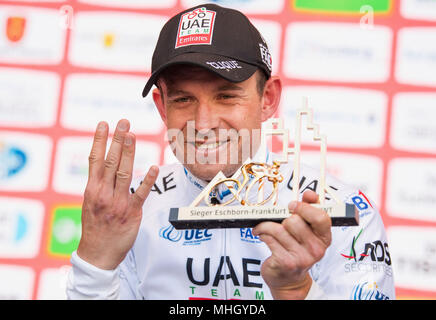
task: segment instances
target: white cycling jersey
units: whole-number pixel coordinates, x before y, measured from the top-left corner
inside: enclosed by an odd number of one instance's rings
[[[273,299],[270,292],[260,273],[261,264],[272,254],[269,248],[254,235],[251,228],[182,230],[177,230],[168,222],[170,208],[187,207],[207,184],[186,171],[182,164],[160,166],[160,173],[143,207],[143,217],[136,241],[124,260],[115,270],[102,270],[84,261],[74,252],[71,258],[72,268],[68,278],[67,295],[69,299],[265,299]],[[327,183],[346,203],[354,203],[359,210],[360,221],[359,226],[347,227],[332,227],[332,241],[323,258],[310,269],[309,273],[314,281],[307,299],[395,299],[395,293],[390,254],[383,222],[375,205],[360,191],[346,185],[331,176],[327,176]],[[281,165],[280,171],[285,177],[279,188],[278,204],[287,205],[291,199],[293,174],[292,163]],[[319,171],[302,165],[300,172],[300,196],[309,189],[317,192]],[[223,191],[216,195],[219,200],[227,200],[231,193]],[[139,185],[133,182],[131,192]]]

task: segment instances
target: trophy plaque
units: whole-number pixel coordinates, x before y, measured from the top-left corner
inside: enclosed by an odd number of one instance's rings
[[[230,179],[220,172],[216,175],[188,207],[170,209],[169,221],[177,229],[243,228],[256,226],[259,222],[268,221],[280,222],[292,215],[287,206],[278,205],[279,184],[283,182],[284,177],[280,172],[280,163],[287,163],[289,156],[293,154],[293,175],[292,196],[287,203],[299,200],[300,163],[302,116],[307,115],[307,121],[306,130],[313,130],[313,141],[320,141],[320,156],[319,203],[311,205],[322,209],[328,213],[332,221],[332,226],[353,226],[359,224],[359,214],[354,204],[343,203],[335,193],[333,189],[326,185],[326,136],[319,133],[319,126],[313,123],[313,110],[308,107],[307,98],[303,98],[303,107],[297,110],[294,144],[294,148],[289,148],[289,130],[284,128],[282,119],[276,118],[267,120],[261,136],[260,152],[265,153],[261,159],[266,159],[267,137],[276,135],[282,137],[282,150],[278,157],[270,164],[259,162],[253,162],[249,158]],[[217,188],[226,189],[230,196],[223,202],[213,201],[211,196]],[[326,193],[333,201],[326,203]]]

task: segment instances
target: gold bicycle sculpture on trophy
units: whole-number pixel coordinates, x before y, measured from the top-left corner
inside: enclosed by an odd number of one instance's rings
[[[225,202],[216,204],[217,203],[211,203],[209,197],[204,198],[205,203],[209,206],[225,206],[237,201],[242,205],[252,206],[257,205],[262,205],[272,200],[274,205],[277,205],[279,183],[283,181],[283,175],[279,173],[280,163],[275,160],[272,165],[258,162],[253,162],[243,165],[240,170],[243,177],[242,182],[234,178],[226,178],[212,185],[209,190],[209,194],[213,192],[213,190],[217,190],[220,185],[224,185],[234,196]],[[262,191],[267,181],[272,183],[272,191],[265,199]],[[249,196],[254,186],[258,185],[256,192],[258,199],[255,203],[249,201]],[[245,196],[241,195],[245,189]]]

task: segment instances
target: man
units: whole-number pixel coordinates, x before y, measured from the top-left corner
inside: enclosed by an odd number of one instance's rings
[[[129,130],[129,121],[119,120],[109,151],[105,159],[108,126],[104,121],[98,125],[89,159],[89,176],[82,209],[82,237],[77,251],[72,254],[72,270],[68,281],[67,294],[70,299],[273,299],[357,299],[366,298],[389,299],[395,298],[390,255],[381,217],[366,196],[330,177],[326,181],[347,202],[356,204],[360,211],[360,225],[356,227],[331,227],[331,218],[323,211],[308,204],[316,202],[317,171],[303,166],[300,185],[304,193],[300,201],[291,201],[293,172],[290,164],[285,164],[279,169],[285,178],[279,189],[279,204],[287,206],[293,214],[281,223],[263,221],[254,228],[187,230],[175,230],[168,221],[169,210],[189,205],[220,170],[230,177],[248,157],[257,161],[270,162],[273,155],[267,151],[265,159],[259,147],[261,123],[273,116],[278,107],[282,88],[280,78],[271,75],[271,60],[267,45],[259,33],[244,15],[237,11],[206,3],[187,10],[170,19],[161,31],[152,62],[152,75],[144,89],[143,96],[147,95],[153,85],[158,86],[152,92],[154,101],[168,130],[180,134],[169,134],[170,144],[181,163],[160,167],[152,166],[141,183],[134,182],[130,189],[136,137]],[[219,189],[208,196],[216,202],[224,202],[232,196],[228,190]],[[222,130],[239,134],[221,135]]]

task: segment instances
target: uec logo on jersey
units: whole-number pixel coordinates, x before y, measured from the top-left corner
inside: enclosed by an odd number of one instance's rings
[[[176,229],[171,225],[161,228],[159,232],[159,236],[172,242],[178,242],[183,239],[183,245],[196,245],[202,243],[200,242],[211,240],[212,235],[208,229],[201,230],[197,229],[179,230]]]
[[[178,242],[181,238],[183,235],[183,231],[179,230],[177,230],[171,225],[167,226],[169,227],[164,227],[160,229],[159,234],[159,236],[170,241],[174,242]]]

